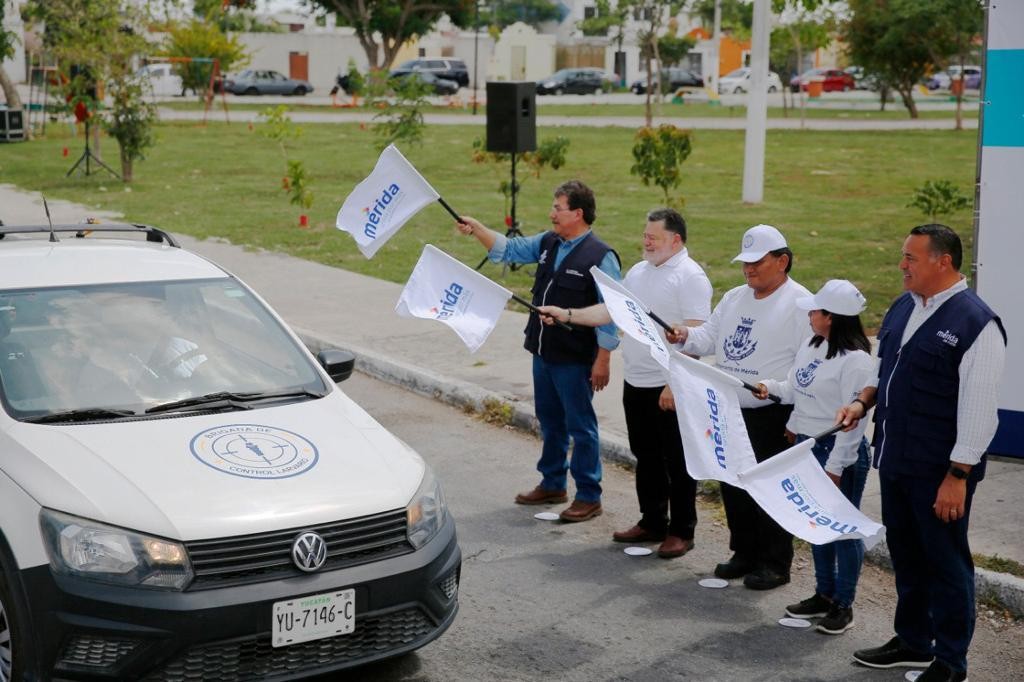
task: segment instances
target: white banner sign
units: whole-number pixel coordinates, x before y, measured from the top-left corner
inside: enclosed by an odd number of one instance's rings
[[[372,173],[354,189],[345,201],[337,216],[336,225],[338,229],[351,234],[361,252],[368,259],[415,214],[428,204],[438,199],[439,195],[393,145],[389,145],[381,154]]]
[[[476,351],[490,334],[511,295],[510,291],[502,287],[428,243],[424,249],[396,305],[396,312],[401,316],[438,320],[452,328],[472,352]]]
[[[848,539],[863,539],[867,548],[874,546],[884,537],[884,526],[871,520],[854,506],[831,480],[811,453],[815,441],[808,439],[787,450],[739,473],[741,485],[772,519],[795,536],[817,545]]]
[[[646,312],[644,307],[637,297],[621,284],[603,272],[594,265],[590,271],[600,291],[613,322],[628,335],[649,346],[651,356],[667,370],[669,366],[669,354],[664,340],[658,330],[657,326]]]
[[[687,470],[694,479],[702,480],[711,479],[740,486],[739,473],[755,464],[756,460],[742,416],[736,388],[742,384],[736,379],[698,360],[673,352],[670,358],[669,384],[675,400],[675,410],[683,443]]]

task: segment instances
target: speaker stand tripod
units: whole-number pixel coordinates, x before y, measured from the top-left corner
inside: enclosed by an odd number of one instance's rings
[[[507,223],[508,227],[505,234],[506,238],[520,237],[525,236],[520,228],[520,224],[516,218],[516,211],[518,188],[516,177],[516,169],[517,153],[513,152],[511,155],[511,192],[510,219]],[[515,271],[523,266],[521,264],[504,262],[503,267],[503,276],[507,270]],[[475,270],[480,270],[489,260],[488,256],[485,256],[477,266]]]
[[[109,172],[116,178],[120,179],[120,175],[108,166],[92,153],[90,146],[90,125],[88,117],[84,122],[85,134],[85,148],[83,152],[67,173],[65,177],[70,177],[84,161],[84,173],[87,177],[93,173],[90,167],[90,160]]]

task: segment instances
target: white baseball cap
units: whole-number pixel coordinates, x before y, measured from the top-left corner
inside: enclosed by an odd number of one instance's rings
[[[796,298],[795,305],[799,308],[805,310],[825,310],[831,313],[850,316],[857,315],[865,309],[867,302],[865,298],[853,284],[847,280],[838,280],[834,279],[826,282],[814,296]]]
[[[779,230],[769,225],[761,224],[750,228],[745,232],[741,244],[742,252],[734,258],[733,262],[739,261],[750,263],[758,261],[768,253],[788,246],[785,238]]]

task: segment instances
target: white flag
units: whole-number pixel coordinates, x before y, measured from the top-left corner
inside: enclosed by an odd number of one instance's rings
[[[339,212],[336,221],[336,227],[352,235],[360,251],[368,259],[415,214],[429,203],[438,199],[439,195],[404,157],[394,145],[389,145],[381,154],[372,173],[350,193]]]
[[[848,500],[831,480],[811,453],[815,441],[808,439],[740,473],[741,485],[771,518],[795,536],[817,545],[845,539],[863,539],[867,548],[874,546],[884,537],[884,526],[869,519]]]
[[[669,366],[669,353],[664,341],[656,325],[645,311],[645,307],[636,296],[624,286],[600,270],[596,265],[589,269],[600,291],[613,322],[627,334],[641,343],[648,345],[652,357],[667,370]]]
[[[427,243],[397,303],[396,312],[401,316],[438,320],[452,328],[473,353],[485,342],[495,325],[512,293],[432,245]]]
[[[698,360],[673,352],[670,357],[669,382],[675,401],[675,410],[683,443],[687,470],[695,480],[713,479],[740,486],[738,476],[740,472],[754,465],[756,461],[742,415],[736,390],[743,385],[739,380]]]

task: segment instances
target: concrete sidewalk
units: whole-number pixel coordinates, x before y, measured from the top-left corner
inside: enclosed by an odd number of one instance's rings
[[[506,310],[485,345],[472,356],[448,327],[424,320],[400,318],[392,312],[403,286],[281,254],[250,250],[221,241],[199,241],[182,235],[183,246],[212,260],[239,276],[262,295],[315,350],[327,346],[349,349],[357,355],[361,371],[451,404],[482,409],[486,400],[510,405],[515,425],[534,430],[530,355],[521,347],[527,314]],[[993,460],[974,500],[971,525],[971,546],[976,553],[1001,556],[1024,564],[1024,505],[1020,505],[1020,492],[1024,490],[1024,460]],[[602,453],[606,460],[632,464],[621,403],[623,373],[620,353],[613,353],[610,387],[594,396],[602,437]],[[25,192],[9,185],[0,185],[0,220],[7,224],[44,223],[45,217],[38,194]],[[1019,615],[1024,617],[1024,579],[978,570],[981,590],[994,592]],[[49,201],[54,222],[78,222],[88,216],[115,218],[68,202]],[[509,504],[515,491],[535,484],[534,453],[507,453],[523,460],[522,477],[509,484]],[[870,475],[861,508],[874,519],[880,519],[878,476]],[[487,265],[483,273],[499,280],[500,266]],[[888,558],[883,549],[874,558],[884,563]]]

